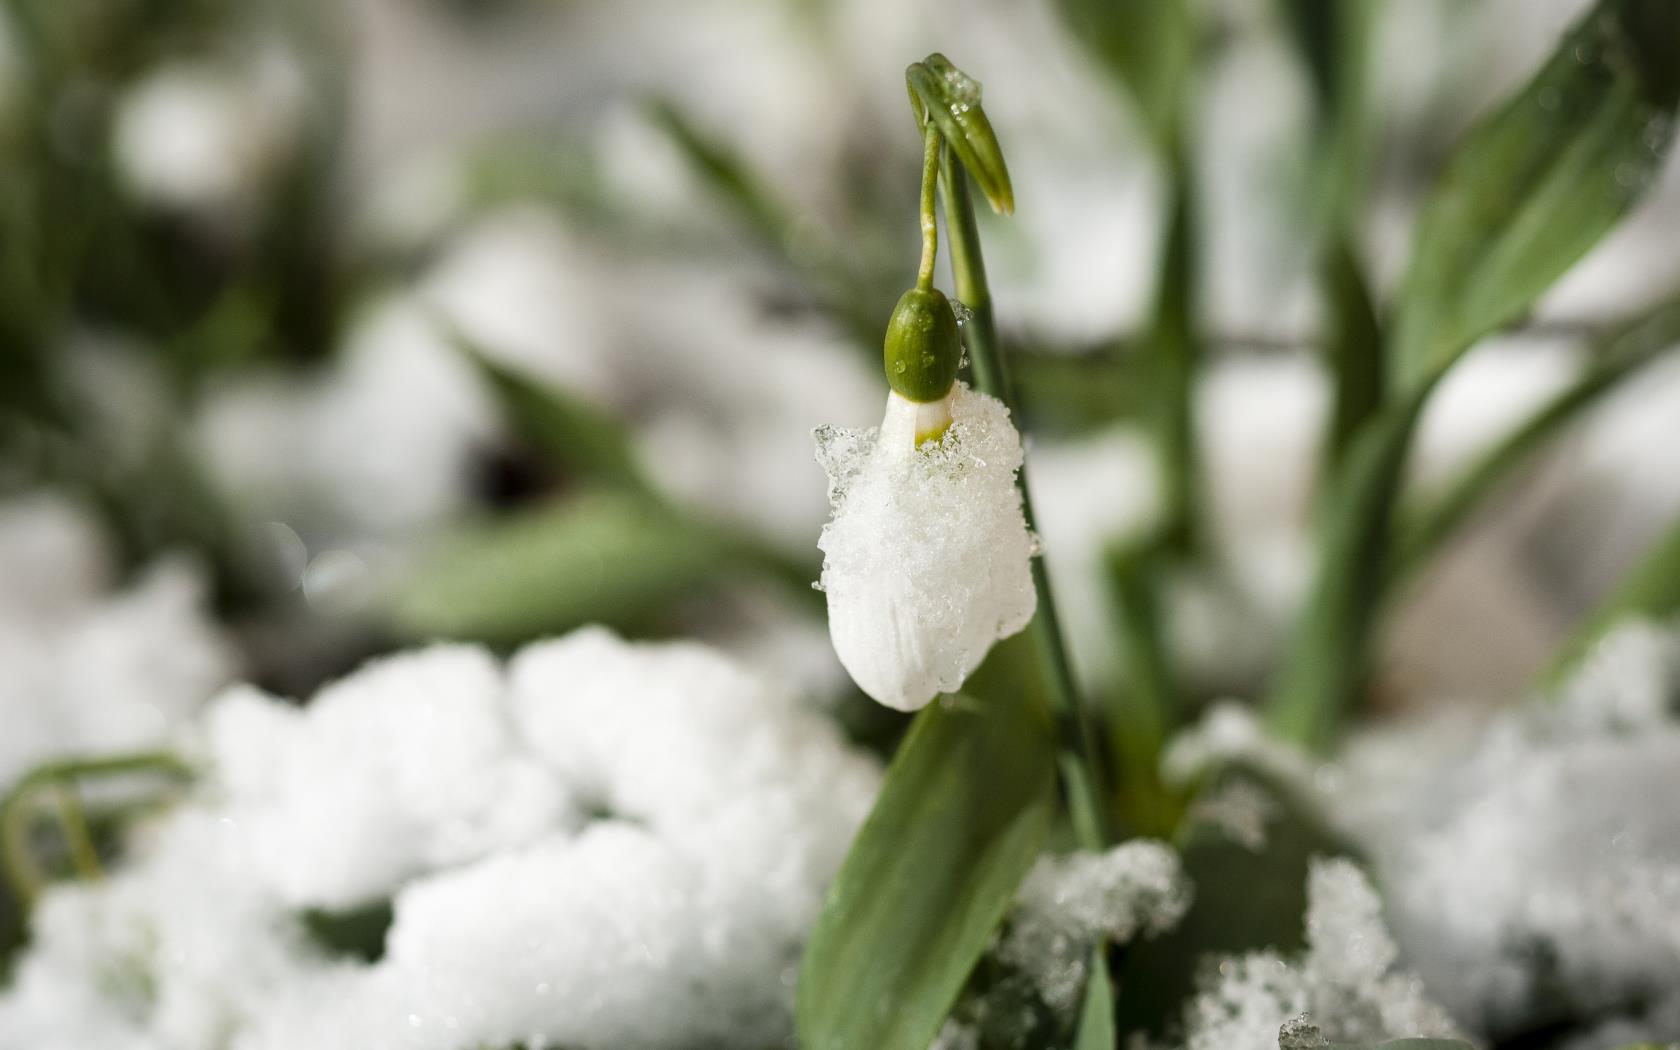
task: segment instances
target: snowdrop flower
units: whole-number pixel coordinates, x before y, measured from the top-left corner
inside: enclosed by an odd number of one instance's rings
[[[882,426],[862,431],[818,428],[818,459],[828,473],[834,514],[818,542],[825,555],[821,586],[827,594],[830,632],[839,659],[862,690],[883,704],[908,712],[926,705],[937,693],[954,691],[981,662],[993,642],[1023,630],[1037,607],[1029,563],[1036,545],[1026,526],[1015,475],[1023,460],[1019,437],[1002,402],[954,381],[960,355],[955,317],[943,294],[917,289],[906,294],[893,314],[886,340],[887,372],[891,386]]]

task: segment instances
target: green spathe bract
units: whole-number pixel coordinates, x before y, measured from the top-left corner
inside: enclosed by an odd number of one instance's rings
[[[884,366],[890,386],[901,398],[920,403],[938,401],[948,394],[957,376],[961,361],[961,345],[955,313],[947,297],[936,289],[913,289],[904,293],[894,309],[884,338]]]
[[[980,85],[941,54],[933,53],[921,62],[912,64],[905,73],[913,109],[921,125],[932,123],[982,190],[995,213],[1006,215],[1013,214],[1014,202],[1011,180],[994,132],[980,102]]]

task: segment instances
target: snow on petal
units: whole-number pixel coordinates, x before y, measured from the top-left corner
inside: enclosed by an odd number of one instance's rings
[[[923,406],[894,407],[892,394],[883,427],[859,431],[819,428],[818,459],[828,473],[834,514],[818,542],[825,555],[821,584],[828,597],[830,635],[840,660],[862,690],[885,705],[902,710],[919,709],[939,693],[957,690],[995,642],[1023,630],[1037,608],[1030,563],[1036,543],[1027,528],[1015,476],[1022,462],[1020,439],[1002,402],[957,383],[950,398],[951,425],[940,440],[916,446],[916,435],[926,421]]]

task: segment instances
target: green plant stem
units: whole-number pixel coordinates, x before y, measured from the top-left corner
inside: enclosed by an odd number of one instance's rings
[[[1177,815],[1175,806],[1159,775],[1159,759],[1174,720],[1178,693],[1161,627],[1160,602],[1162,568],[1167,560],[1159,547],[1149,544],[1116,552],[1109,557],[1113,599],[1121,629],[1119,642],[1125,661],[1127,680],[1109,721],[1110,740],[1119,765],[1119,811],[1131,832],[1170,838]]]
[[[79,878],[92,881],[102,879],[105,874],[91,833],[78,789],[73,783],[59,782],[56,791],[60,824],[74,870]]]
[[[1198,537],[1197,457],[1194,409],[1194,384],[1200,353],[1194,330],[1196,267],[1196,242],[1194,178],[1187,149],[1176,141],[1170,148],[1168,163],[1172,181],[1173,203],[1161,256],[1161,283],[1157,294],[1150,341],[1151,375],[1156,405],[1155,435],[1162,464],[1164,511],[1160,534],[1165,548],[1184,555],[1194,550]]]
[[[931,290],[937,253],[938,233],[935,199],[940,163],[942,140],[937,127],[930,121],[924,129],[924,162],[920,192],[919,212],[922,247],[915,287],[923,291]]]
[[[16,782],[0,801],[0,867],[16,899],[27,908],[38,895],[46,880],[29,850],[30,799],[40,789],[51,786],[71,787],[79,779],[145,773],[155,773],[185,780],[193,774],[191,768],[179,758],[167,752],[144,752],[91,759],[70,759],[48,763],[34,769]],[[80,848],[75,840],[77,833],[66,824],[66,832],[73,859]],[[78,869],[86,858],[77,861]],[[93,848],[90,839],[86,848]]]
[[[1031,570],[1037,598],[1037,612],[1029,627],[1057,724],[1059,740],[1058,764],[1081,846],[1099,850],[1110,840],[1104,802],[1108,797],[1095,736],[1075,685],[1044,560],[1039,557],[1032,559]],[[966,343],[977,389],[1001,400],[1015,416],[1019,416],[995,325],[968,176],[950,150],[946,151],[940,174],[946,210],[949,253],[956,295],[972,313],[966,325]],[[1029,530],[1035,528],[1027,470],[1024,464],[1017,479]]]

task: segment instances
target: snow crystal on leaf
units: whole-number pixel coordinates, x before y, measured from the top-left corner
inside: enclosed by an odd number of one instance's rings
[[[1123,943],[1139,935],[1154,935],[1176,924],[1188,907],[1191,894],[1176,853],[1162,843],[1133,840],[1101,854],[1079,853],[1041,858],[1023,883],[1010,924],[998,947],[998,958],[1030,975],[1046,1004],[1060,1012],[1072,1010],[1084,985],[1087,960],[1091,946],[1101,940]]]
[[[1380,901],[1364,874],[1350,860],[1314,860],[1308,878],[1307,951],[1292,959],[1270,950],[1219,960],[1185,1010],[1186,1050],[1276,1050],[1281,1025],[1306,1013],[1330,1040],[1357,1042],[1416,1037],[1453,1037],[1453,1022],[1424,993],[1417,977],[1395,967],[1396,949],[1382,921]]]

